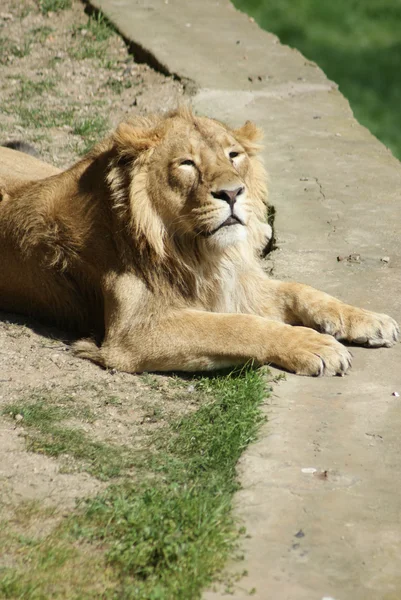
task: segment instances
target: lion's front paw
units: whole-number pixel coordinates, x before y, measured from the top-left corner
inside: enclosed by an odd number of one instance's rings
[[[327,320],[323,318],[319,324],[320,331],[332,335],[337,339],[345,340],[360,345],[364,345],[370,347],[389,347],[395,344],[399,338],[399,327],[395,320],[386,315],[372,312],[350,306],[346,306],[346,308],[341,310],[335,319],[332,314]]]
[[[361,345],[365,345],[371,347],[391,347],[398,341],[400,332],[398,324],[390,317],[386,315],[358,309],[354,309],[355,313],[351,317],[349,331],[346,339],[351,342]]]
[[[288,345],[284,354],[285,359],[281,361],[283,367],[300,375],[319,376],[323,376],[344,375],[351,366],[352,357],[349,351],[344,346],[329,335],[320,334],[310,329],[302,327],[293,327],[290,335],[291,339],[286,338]]]

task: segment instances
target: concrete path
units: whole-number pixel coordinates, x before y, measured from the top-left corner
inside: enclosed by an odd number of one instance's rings
[[[266,131],[265,159],[271,178],[271,202],[276,206],[279,249],[271,258],[275,277],[307,282],[354,304],[389,314],[401,322],[401,166],[384,146],[354,120],[349,104],[318,68],[295,51],[281,45],[274,36],[261,31],[248,17],[239,13],[225,0],[146,0],[96,0],[92,3],[103,10],[125,36],[133,41],[138,55],[164,72],[177,74],[196,92],[193,101],[196,110],[237,125],[250,118]],[[237,514],[242,518],[251,537],[245,540],[245,562],[238,567],[249,571],[232,597],[238,600],[248,597],[250,588],[256,588],[255,598],[262,600],[401,600],[401,344],[392,349],[370,350],[355,348],[353,372],[345,378],[309,379],[288,375],[278,386],[267,410],[270,419],[261,437],[242,458],[239,470],[243,489],[236,497]],[[218,600],[224,596],[223,591],[205,593],[205,600]]]

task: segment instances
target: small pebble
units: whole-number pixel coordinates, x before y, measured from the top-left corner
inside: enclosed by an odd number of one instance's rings
[[[307,474],[313,474],[318,470],[315,468],[311,467],[301,468],[301,472]]]
[[[392,396],[397,397],[401,396],[400,395],[398,392],[394,391],[392,394]]]

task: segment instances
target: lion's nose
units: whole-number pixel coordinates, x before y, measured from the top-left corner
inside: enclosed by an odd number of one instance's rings
[[[243,193],[245,188],[242,186],[232,190],[228,190],[224,189],[216,191],[211,193],[214,198],[222,200],[228,203],[232,207],[235,203],[239,195]]]

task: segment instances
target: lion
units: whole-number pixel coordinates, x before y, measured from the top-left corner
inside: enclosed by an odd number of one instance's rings
[[[266,273],[258,252],[267,235],[263,221],[266,213],[267,185],[266,173],[259,157],[261,132],[251,121],[236,130],[212,118],[196,116],[186,107],[168,114],[137,118],[121,123],[114,132],[71,168],[62,171],[9,149],[1,150],[2,160],[0,206],[0,309],[26,314],[78,331],[82,337],[73,346],[75,353],[104,367],[134,373],[146,371],[209,371],[253,362],[258,365],[271,364],[302,376],[345,375],[351,364],[351,354],[342,341],[374,347],[391,347],[399,338],[399,327],[393,318],[349,305],[305,284],[273,280]]]

